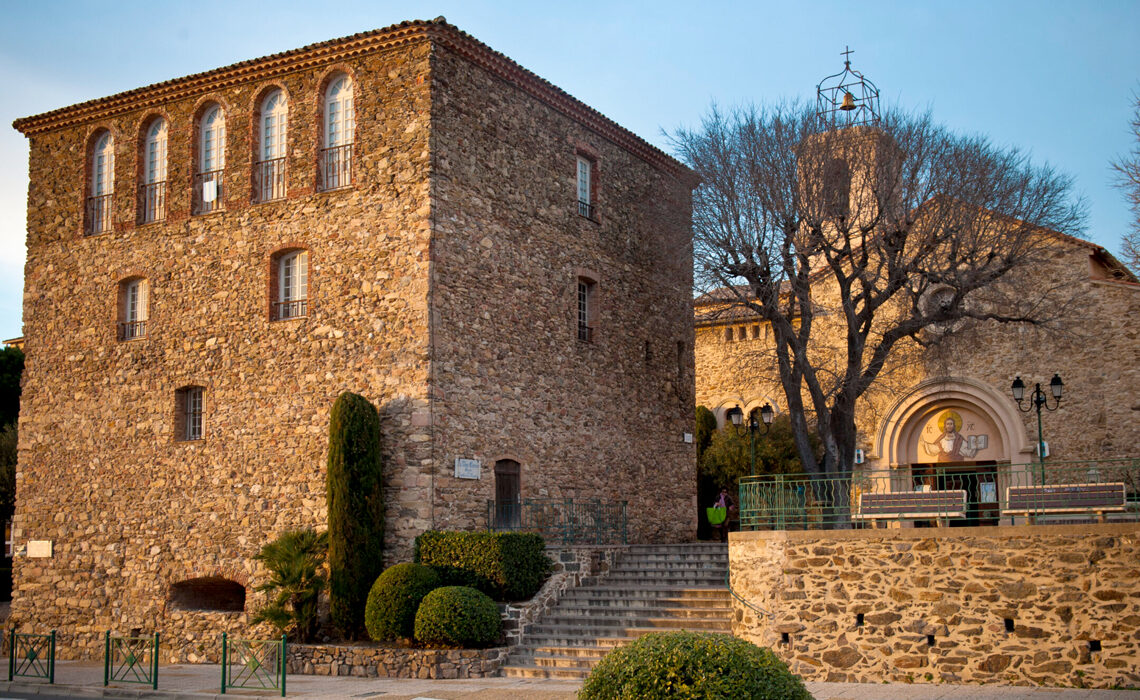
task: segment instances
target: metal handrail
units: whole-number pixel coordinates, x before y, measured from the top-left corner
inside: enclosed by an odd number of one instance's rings
[[[286,189],[285,182],[286,159],[282,157],[261,161],[255,164],[254,173],[254,187],[256,202],[266,202],[285,198]]]
[[[332,190],[352,186],[352,173],[353,143],[338,146],[322,149],[321,156],[321,177],[320,188],[324,191]]]
[[[118,340],[124,341],[142,338],[146,337],[146,320],[141,321],[127,322],[120,322],[118,325],[119,329]]]
[[[731,584],[730,578],[731,576],[731,569],[726,573],[725,584],[733,598],[752,610],[759,615],[766,616],[770,619],[775,619],[775,614],[765,610],[751,603],[736,593]]]
[[[1119,459],[991,465],[916,464],[882,470],[866,470],[843,476],[767,475],[740,478],[739,494],[741,529],[824,529],[834,527],[869,527],[881,521],[911,521],[953,525],[980,526],[1046,519],[1140,519],[1140,459]]]
[[[487,526],[489,530],[535,532],[548,541],[565,545],[576,544],[628,544],[627,502],[596,499],[548,498],[544,499],[525,499],[504,501],[492,500],[487,501]]]
[[[274,302],[273,307],[273,320],[284,320],[305,317],[307,314],[307,299],[279,302]]]
[[[85,232],[88,236],[106,232],[111,230],[112,216],[112,202],[113,194],[100,195],[88,197],[86,201],[86,213]]]
[[[224,171],[219,169],[211,171],[199,173],[194,176],[193,191],[193,213],[197,215],[215,212],[223,208],[224,180]]]
[[[151,223],[165,220],[166,209],[165,205],[166,199],[166,181],[161,181],[140,185],[139,210],[139,218],[142,223]]]

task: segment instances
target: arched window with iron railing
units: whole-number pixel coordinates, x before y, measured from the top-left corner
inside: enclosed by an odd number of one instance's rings
[[[110,231],[112,222],[112,204],[114,188],[114,139],[109,131],[104,130],[93,138],[90,153],[88,194],[85,204],[85,219],[84,232],[89,235]]]
[[[152,121],[146,132],[143,151],[142,175],[139,196],[139,221],[144,224],[165,220],[166,210],[168,128],[167,121],[160,117]]]
[[[288,105],[284,90],[274,89],[261,102],[259,114],[259,126],[260,130],[257,156],[254,171],[254,200],[260,202],[282,199],[286,196],[286,157]]]
[[[324,190],[338,189],[352,184],[352,170],[355,124],[354,115],[353,86],[350,77],[342,74],[330,81],[323,96],[322,147],[320,162],[320,187]]]
[[[220,105],[212,105],[203,112],[198,123],[197,168],[194,176],[193,195],[193,210],[195,214],[205,214],[223,209],[224,196],[225,138],[225,114]]]

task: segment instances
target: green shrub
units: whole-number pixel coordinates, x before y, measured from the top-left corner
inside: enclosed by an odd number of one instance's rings
[[[579,693],[579,700],[657,700],[721,698],[736,700],[812,700],[802,683],[772,651],[728,635],[682,631],[650,634],[610,653],[595,667]]]
[[[365,624],[370,637],[377,641],[397,639],[413,637],[416,612],[424,596],[441,585],[439,576],[433,569],[414,563],[401,563],[388,568],[376,580],[369,594],[365,611]]]
[[[365,398],[345,391],[337,398],[330,415],[327,477],[326,481],[328,506],[330,617],[333,624],[346,638],[355,639],[363,634],[365,606],[370,589],[382,569],[383,547],[383,508],[380,422],[376,408]]]
[[[265,621],[273,625],[280,631],[291,634],[295,640],[306,642],[313,637],[316,629],[318,600],[327,583],[322,570],[328,550],[327,533],[304,529],[284,532],[275,540],[264,545],[255,559],[261,562],[270,574],[269,580],[255,587],[257,591],[270,593],[269,603],[257,612],[252,620],[254,624]]]
[[[501,635],[501,618],[496,604],[485,594],[473,588],[461,586],[448,586],[431,591],[423,599],[415,616],[414,635],[416,640],[426,644],[465,648],[490,646],[497,642]]]
[[[444,585],[470,586],[478,589],[500,601],[529,599],[537,592],[550,572],[552,565],[545,553],[545,543],[539,535],[519,533],[463,532],[428,531],[417,537],[415,544],[415,561],[433,568],[439,572]]]

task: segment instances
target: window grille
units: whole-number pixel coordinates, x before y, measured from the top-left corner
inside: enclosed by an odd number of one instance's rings
[[[204,391],[202,387],[186,387],[180,391],[182,404],[182,440],[187,441],[201,440],[203,432],[203,395]]]

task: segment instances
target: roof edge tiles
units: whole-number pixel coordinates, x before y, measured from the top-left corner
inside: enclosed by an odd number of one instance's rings
[[[439,17],[434,20],[409,20],[384,28],[313,44],[300,48],[138,88],[16,120],[11,125],[27,137],[185,98],[199,96],[222,88],[281,75],[421,41],[432,41],[453,51],[467,60],[514,85],[558,112],[578,122],[634,155],[669,174],[686,180],[694,188],[698,178],[685,165],[569,94]]]

